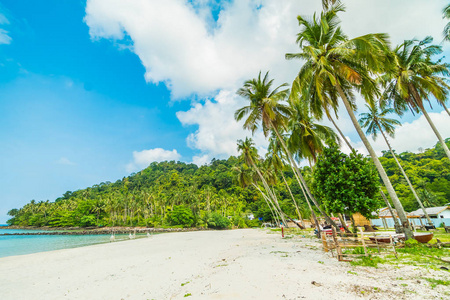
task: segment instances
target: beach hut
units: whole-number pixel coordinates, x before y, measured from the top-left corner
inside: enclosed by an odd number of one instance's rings
[[[370,220],[369,220],[359,213],[355,213],[354,215],[353,213],[353,218],[356,226],[364,227],[366,225],[371,226]]]
[[[433,207],[425,208],[426,211],[430,218],[439,219],[450,218],[450,206],[442,206],[438,207]],[[412,215],[418,216],[422,219],[425,215],[422,209],[417,210],[410,213]]]

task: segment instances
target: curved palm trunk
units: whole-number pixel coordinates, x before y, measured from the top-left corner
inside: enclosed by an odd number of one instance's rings
[[[318,237],[320,237],[320,225],[316,215],[308,199],[307,195],[303,186],[293,166],[291,164],[291,167],[294,172],[297,182],[299,185],[302,191],[303,195],[310,210],[315,224],[315,226],[319,234],[318,233]]]
[[[331,116],[328,116],[329,119],[332,123],[341,136],[344,141],[352,152],[354,149],[343,133],[337,125],[334,120]]]
[[[397,164],[408,184],[416,200],[420,206],[424,213],[429,225],[433,224],[422,203],[416,192],[409,179],[409,178],[398,160],[390,145],[390,144],[387,139],[379,124],[377,122],[377,126],[381,133],[387,145]]]
[[[443,148],[448,158],[450,159],[450,151],[442,137],[437,129],[426,111],[423,107],[420,107],[420,109],[424,115],[432,129],[437,137]]]
[[[261,194],[266,202],[277,225],[278,226],[280,225],[278,220],[279,216],[279,212],[277,211],[275,206],[272,202],[263,192],[254,182],[253,185]],[[273,209],[272,207],[273,205]]]
[[[338,217],[345,231],[350,233],[350,230],[349,230],[347,225],[342,214],[340,213],[339,212]]]
[[[398,221],[396,216],[395,216],[391,206],[386,196],[380,187],[380,193],[388,208],[393,219],[394,224],[394,228],[400,228],[400,225]]]
[[[444,102],[441,103],[443,107],[449,116],[450,116],[450,112],[448,108],[446,106]]]
[[[406,239],[412,238],[412,234],[406,214],[400,201],[397,196],[395,191],[388,177],[375,152],[367,138],[364,134],[354,114],[353,109],[350,104],[345,94],[339,84],[336,84],[336,87],[340,96],[344,103],[346,109],[351,119],[353,124],[370,155],[374,163],[383,182],[384,183],[397,211],[397,212],[402,223],[402,227],[405,234]]]
[[[303,219],[299,210],[298,204],[297,203],[287,182],[282,171],[281,170],[281,175],[286,186],[293,201],[296,208],[296,211],[301,222],[303,227],[306,228],[304,223],[303,220]]]
[[[253,161],[254,160],[251,160],[252,166],[256,171],[262,182],[264,187],[266,190],[268,194],[272,199],[280,211],[281,212],[281,208],[279,205],[276,197],[272,192],[269,186],[261,173],[259,169]],[[282,214],[280,213],[280,214],[281,219],[283,223],[287,228],[287,223]]]
[[[325,217],[326,221],[334,227],[339,231],[339,229],[336,224],[320,207],[318,203],[310,191],[306,183],[306,182],[300,172],[296,163],[286,145],[283,139],[280,135],[277,129],[273,125],[271,121],[271,126],[276,134],[282,145],[284,150],[286,153],[289,159],[290,163],[298,177],[303,185],[303,187],[311,200],[318,209],[321,214]]]

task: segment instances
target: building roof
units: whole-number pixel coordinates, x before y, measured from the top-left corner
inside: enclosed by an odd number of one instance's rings
[[[379,217],[382,218],[392,218],[392,216],[388,208],[386,207],[379,209],[378,213],[373,213],[371,214]],[[396,217],[398,217],[397,213],[395,209],[393,209],[393,212]]]
[[[450,209],[450,207],[448,206],[442,206],[438,207],[433,207],[425,208],[426,211],[428,215],[436,215],[447,209]],[[424,214],[422,209],[418,209],[418,210],[412,212],[407,215],[414,215],[423,216]]]

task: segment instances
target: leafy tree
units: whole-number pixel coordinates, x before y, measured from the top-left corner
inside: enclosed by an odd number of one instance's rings
[[[365,217],[370,218],[372,212],[380,207],[380,203],[375,196],[378,192],[379,186],[379,182],[377,172],[373,165],[368,158],[364,158],[361,154],[357,154],[354,150],[349,156],[341,152],[336,145],[325,149],[319,157],[313,173],[314,182],[313,186],[316,193],[331,212],[352,215],[357,212],[361,213]]]
[[[408,223],[408,219],[400,201],[387,175],[374,150],[361,128],[356,118],[354,111],[356,109],[353,91],[359,91],[365,100],[370,103],[374,101],[375,96],[380,94],[373,75],[381,71],[386,60],[385,53],[387,46],[387,34],[369,34],[351,39],[346,36],[339,25],[340,21],[336,14],[345,10],[343,5],[337,4],[324,12],[317,18],[309,19],[297,16],[301,29],[296,38],[302,52],[294,54],[286,54],[286,59],[301,59],[305,61],[293,83],[291,93],[292,102],[297,99],[309,101],[310,110],[319,120],[325,112],[328,116],[330,109],[336,110],[338,106],[337,100],[341,98],[348,114],[354,126],[370,155],[382,179],[402,221],[403,229],[408,238],[412,236]]]
[[[207,213],[206,222],[209,228],[219,229],[223,229],[227,228],[231,225],[231,221],[227,218],[215,212],[208,214]]]
[[[194,223],[194,216],[189,208],[180,205],[178,206],[174,206],[172,211],[168,213],[167,218],[168,221],[170,225],[181,225],[187,227],[191,227]]]

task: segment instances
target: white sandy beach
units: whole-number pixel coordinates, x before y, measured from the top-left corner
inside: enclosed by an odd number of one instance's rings
[[[407,267],[399,269],[388,267],[373,268],[353,267],[334,258],[317,248],[319,244],[308,238],[294,237],[283,240],[279,234],[272,234],[265,230],[245,229],[247,230],[208,231],[162,234],[148,238],[12,257],[0,258],[0,300],[39,299],[185,299],[353,299],[357,298],[380,299],[435,299],[446,297],[443,285],[432,289],[427,281],[419,279],[423,277],[446,276],[444,272]]]

